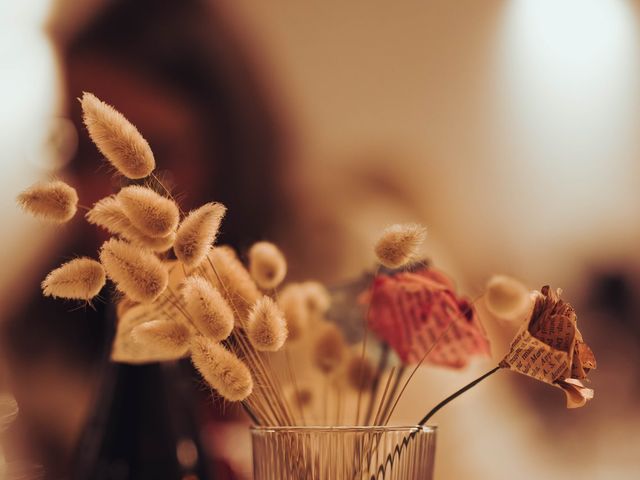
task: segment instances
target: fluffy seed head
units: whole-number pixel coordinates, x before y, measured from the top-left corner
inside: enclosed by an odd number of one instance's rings
[[[309,407],[313,403],[314,399],[313,391],[308,386],[302,386],[298,385],[298,388],[290,388],[287,392],[287,396],[289,404],[294,404],[301,408]]]
[[[201,337],[195,337],[191,344],[191,356],[193,364],[207,382],[224,398],[229,401],[241,401],[248,397],[253,391],[253,381],[249,369],[239,358],[219,344]]]
[[[75,214],[77,210],[78,196],[76,190],[64,182],[57,180],[52,181],[36,183],[19,194],[17,198],[18,204],[27,212],[37,218],[54,223],[64,223],[70,220]]]
[[[175,321],[165,320],[153,320],[134,327],[131,333],[134,342],[142,346],[150,346],[156,351],[161,352],[168,357],[180,357],[187,353],[189,348],[190,332],[188,328],[183,324]]]
[[[389,268],[398,268],[408,263],[416,258],[420,246],[423,242],[426,236],[426,229],[422,226],[418,224],[395,224],[385,229],[375,245],[374,250],[379,262],[383,265]]]
[[[179,220],[179,211],[178,207],[174,201],[161,195],[149,188],[137,185],[133,185],[121,189],[117,196],[124,213],[134,226],[146,235],[154,237],[166,237],[176,230]]]
[[[226,207],[219,203],[208,203],[195,210],[191,211],[179,226],[174,246],[174,251],[178,259],[182,261],[188,267],[193,267],[199,264],[205,257],[211,246],[215,241],[219,228],[226,211]]]
[[[342,333],[338,327],[332,323],[325,323],[317,336],[313,349],[313,357],[314,363],[319,370],[326,374],[330,374],[336,370],[342,365],[346,358],[347,353],[347,347]]]
[[[364,358],[360,355],[353,355],[348,362],[346,372],[346,377],[349,385],[356,390],[367,391],[370,389],[373,383],[375,374],[373,365],[371,363],[366,357]]]
[[[254,347],[260,351],[278,351],[284,344],[287,338],[287,325],[283,313],[275,302],[270,297],[264,296],[253,306],[248,318],[247,332],[249,339]]]
[[[80,100],[83,112],[83,119],[92,140],[99,150],[116,169],[123,175],[132,179],[140,179],[148,176],[155,169],[155,160],[149,145],[136,128],[119,112],[90,93],[85,92]]]
[[[314,281],[308,281],[301,284],[304,290],[306,299],[306,303],[309,311],[312,315],[321,315],[325,314],[331,305],[331,296],[325,286],[318,282]]]
[[[123,241],[112,238],[104,243],[100,251],[100,260],[106,271],[108,277],[115,282],[117,289],[133,300],[139,302],[152,302],[165,290],[168,284],[168,274],[161,261],[152,252],[140,248]]]
[[[260,288],[264,290],[268,290],[276,288],[283,280],[286,275],[287,269],[286,259],[280,250],[271,242],[256,242],[250,249],[248,253],[249,259],[249,270],[253,278]]]
[[[225,295],[226,300],[230,303],[241,318],[241,321],[247,318],[250,308],[262,295],[248,272],[230,247],[213,247],[208,256],[222,280],[222,285],[218,278],[211,270],[210,266],[206,264],[207,276],[214,286]]]
[[[42,289],[45,296],[59,297],[61,298],[83,300],[87,301],[96,296],[100,291],[106,282],[106,276],[103,266],[98,262],[89,258],[82,257],[70,261],[49,273],[42,283]]]
[[[232,332],[234,325],[234,315],[229,305],[220,292],[215,288],[204,278],[197,276],[186,278],[181,290],[186,309],[196,327],[202,335],[214,341],[218,342],[227,338]]]
[[[278,294],[278,304],[284,315],[287,324],[288,336],[288,341],[296,341],[300,339],[308,329],[310,313],[308,307],[306,291],[301,284],[289,284]]]
[[[496,317],[507,320],[512,320],[523,316],[531,305],[531,295],[527,288],[519,281],[511,277],[504,275],[493,275],[487,283],[486,290],[485,303],[488,310]]]
[[[113,196],[109,196],[98,201],[86,215],[86,218],[89,223],[99,226],[114,234],[118,235],[128,240],[132,243],[157,252],[163,252],[172,247],[175,240],[175,233],[171,233],[164,237],[153,237],[146,235],[132,224],[132,223],[126,215],[117,197]]]

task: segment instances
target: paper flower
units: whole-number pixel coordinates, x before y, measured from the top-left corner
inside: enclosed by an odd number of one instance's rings
[[[412,272],[402,272],[389,275],[377,275],[371,290],[361,299],[366,302],[371,302],[368,319],[370,328],[395,351],[404,363],[418,363],[427,355],[425,360],[436,365],[458,368],[466,366],[473,355],[490,356],[489,342],[472,306],[466,299],[457,297],[452,283],[446,275],[432,268],[423,268]]]
[[[593,397],[594,391],[584,386],[581,381],[585,379],[589,371],[596,368],[596,362],[594,354],[584,341],[577,327],[577,316],[572,306],[559,298],[560,290],[555,292],[545,285],[537,295],[531,316],[522,327],[512,342],[509,353],[501,362],[500,366],[561,388],[567,396],[567,408],[581,407]]]

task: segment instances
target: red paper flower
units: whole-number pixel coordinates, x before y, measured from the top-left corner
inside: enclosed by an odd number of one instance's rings
[[[425,360],[433,364],[455,368],[461,368],[467,365],[472,355],[490,356],[490,349],[488,341],[474,309],[467,299],[457,297],[452,281],[443,273],[431,268],[424,268],[413,272],[403,272],[390,275],[379,275],[375,278],[373,288],[363,296],[363,301],[371,302],[368,318],[370,328],[397,353],[403,362],[408,364],[420,362],[429,352]]]

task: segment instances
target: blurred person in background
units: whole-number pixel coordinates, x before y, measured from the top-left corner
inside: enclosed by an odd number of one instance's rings
[[[111,176],[82,125],[79,98],[87,90],[121,111],[149,140],[165,183],[174,187],[186,211],[212,199],[224,203],[230,210],[222,228],[220,241],[238,248],[240,253],[254,241],[272,236],[277,224],[286,220],[283,195],[275,174],[285,158],[285,144],[278,117],[250,55],[226,20],[224,12],[209,2],[198,0],[118,0],[83,4],[55,1],[48,27],[59,55],[63,86],[63,115],[69,115],[78,132],[78,151],[62,174],[78,189],[81,204],[89,205],[112,192]],[[231,478],[235,478],[227,461],[211,465],[211,447],[202,436],[207,419],[215,421],[216,414],[206,412],[213,401],[191,373],[187,362],[174,367],[157,365],[135,366],[107,364],[115,317],[103,304],[76,309],[72,305],[43,298],[37,281],[62,260],[79,255],[93,256],[104,238],[79,217],[70,226],[55,232],[60,241],[39,252],[29,269],[29,292],[2,323],[2,350],[10,372],[9,382],[22,409],[17,429],[35,462],[42,464],[49,478],[123,479]]]
[[[597,395],[588,407],[568,413],[559,392],[520,376],[503,373],[470,391],[439,414],[437,478],[452,479],[552,478],[629,479],[637,476],[638,307],[638,218],[637,145],[632,137],[639,126],[629,105],[637,105],[637,13],[631,2],[556,2],[552,1],[486,2],[437,0],[392,6],[384,2],[310,3],[285,0],[275,2],[233,1],[248,29],[257,30],[254,49],[281,78],[289,106],[297,113],[295,137],[305,140],[296,153],[297,182],[281,186],[296,193],[294,228],[286,230],[287,251],[296,270],[331,282],[358,275],[373,257],[370,247],[382,226],[399,221],[423,221],[429,228],[428,257],[458,281],[460,289],[475,298],[490,273],[516,274],[533,289],[547,282],[565,288],[565,298],[577,308],[581,330],[595,351],[600,366],[591,376]],[[142,2],[141,8],[119,2],[120,9],[105,8],[96,18],[106,19],[111,10],[123,14],[112,34],[98,27],[107,21],[83,22],[78,32],[102,32],[103,44],[80,33],[60,35],[68,53],[75,43],[76,75],[67,74],[71,98],[95,87],[80,83],[80,72],[105,89],[92,91],[123,111],[149,140],[164,168],[159,149],[186,149],[175,156],[191,156],[202,144],[170,140],[172,136],[196,138],[193,128],[207,128],[218,114],[190,123],[181,102],[192,97],[191,88],[167,88],[174,73],[160,73],[160,57],[191,58],[191,49],[171,50],[178,24],[187,36],[217,37],[218,31],[195,28],[205,22],[200,16],[189,17]],[[429,407],[488,368],[478,364],[461,373],[431,367],[420,372],[398,409],[397,422],[415,422]],[[502,357],[517,325],[499,325],[482,312],[493,342],[494,361]],[[106,346],[99,337],[93,346],[85,340],[101,330],[64,329],[68,341],[76,331],[90,353]],[[92,177],[97,153],[81,133],[86,158],[87,183]],[[238,67],[239,62],[226,63],[232,43],[224,42],[212,64]],[[142,110],[158,104],[158,98],[173,100],[170,115]],[[176,185],[202,181],[176,168]],[[174,121],[172,129],[151,133],[159,120]],[[238,181],[235,189],[242,198],[252,189]],[[137,46],[147,31],[155,32],[145,48]],[[255,227],[253,211],[239,221]],[[156,67],[153,74],[141,74],[148,62]],[[198,98],[186,111],[201,111]],[[239,224],[237,238],[251,237]],[[43,268],[30,283],[32,287],[47,270]],[[219,428],[219,435],[232,439],[231,432]],[[261,158],[278,158],[271,148]],[[239,207],[230,204],[230,221]],[[70,73],[73,55],[65,60]],[[65,26],[75,23],[65,14]],[[217,166],[238,164],[221,160]],[[81,12],[74,6],[64,12]]]

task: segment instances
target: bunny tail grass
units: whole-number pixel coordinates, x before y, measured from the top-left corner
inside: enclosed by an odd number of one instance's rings
[[[203,261],[216,239],[221,222],[226,212],[226,207],[219,203],[208,203],[190,212],[180,225],[178,229],[174,249],[177,258],[183,262],[187,267],[195,267]]]
[[[175,240],[175,233],[171,233],[164,237],[152,237],[142,233],[139,229],[134,226],[124,212],[119,200],[114,196],[109,196],[98,201],[94,205],[87,213],[85,217],[89,223],[102,227],[111,233],[118,235],[128,240],[132,243],[157,252],[164,252],[171,248]]]
[[[269,290],[277,288],[285,277],[287,270],[287,263],[283,254],[272,242],[256,242],[250,249],[248,253],[249,261],[249,270],[253,279],[260,288],[264,290]]]
[[[72,219],[77,211],[78,197],[76,190],[64,182],[57,180],[46,182],[39,182],[26,189],[18,195],[17,200],[18,204],[27,212],[36,218],[54,223],[64,223]]]
[[[92,140],[99,150],[116,169],[123,175],[131,179],[140,179],[148,176],[155,169],[155,159],[148,143],[134,126],[119,112],[90,93],[85,92],[80,100],[83,112],[83,119]]]
[[[385,229],[375,245],[374,250],[379,262],[383,265],[389,268],[398,268],[410,262],[416,258],[418,253],[418,249],[423,242],[426,236],[426,229],[422,226],[418,224],[395,224]]]
[[[230,351],[226,349],[220,344],[213,342],[202,337],[194,337],[191,346],[191,356],[193,364],[207,382],[224,398],[229,401],[241,401],[247,398],[253,391],[253,382],[250,371],[244,363]]]
[[[179,220],[179,210],[177,205],[174,201],[159,194],[149,188],[137,185],[131,185],[120,190],[116,197],[120,203],[125,214],[134,226],[146,235],[154,237],[165,237],[176,231]]]
[[[83,300],[87,301],[96,296],[100,291],[106,282],[106,277],[104,268],[100,263],[92,259],[83,257],[72,260],[66,263],[49,273],[46,278],[42,283],[42,289],[45,296],[59,297],[61,298]]]
[[[112,238],[104,243],[100,251],[100,260],[106,271],[108,277],[115,282],[118,289],[132,300],[143,303],[155,301],[168,286],[168,273],[161,261],[152,252],[140,248],[123,241]]]
[[[278,351],[285,343],[287,336],[287,328],[286,321],[282,312],[275,302],[270,297],[264,296],[256,302],[249,314],[248,320],[247,331],[248,336],[251,343],[258,351]]]
[[[348,353],[346,343],[343,334],[335,324],[326,322],[318,334],[313,347],[313,362],[318,369],[325,374],[332,373],[340,367],[346,359]]]
[[[287,324],[288,336],[288,341],[293,342],[300,340],[308,329],[310,313],[309,311],[306,292],[301,284],[294,283],[286,285],[278,295],[278,305],[283,312]]]
[[[493,275],[486,284],[485,304],[490,313],[499,318],[507,320],[515,319],[524,315],[526,311],[532,303],[530,292],[521,282],[514,278],[504,275]]]
[[[182,296],[185,302],[186,309],[191,318],[192,322],[201,334],[217,342],[224,340],[230,335],[234,327],[234,315],[232,309],[219,291],[214,287],[204,278],[197,276],[186,278],[181,290]]]

